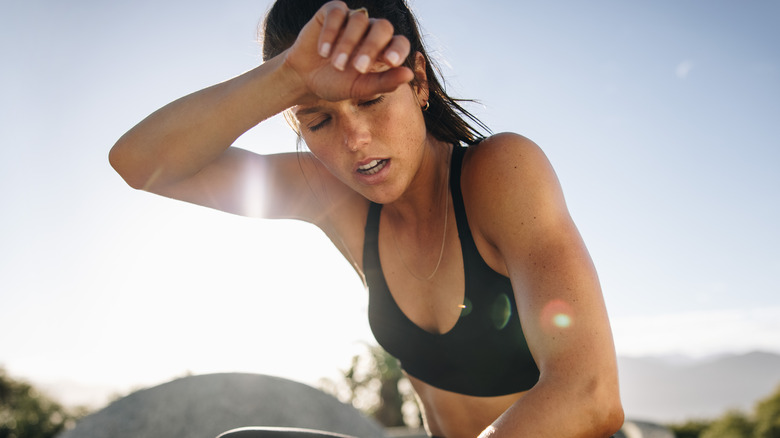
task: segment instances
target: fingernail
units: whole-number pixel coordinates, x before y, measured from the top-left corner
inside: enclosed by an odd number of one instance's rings
[[[330,54],[331,49],[331,45],[330,44],[326,42],[321,45],[319,53],[321,57],[325,58],[329,56]]]
[[[345,68],[348,60],[348,55],[345,53],[340,53],[336,58],[334,62],[334,67],[342,72]]]
[[[355,69],[361,73],[365,73],[368,69],[370,62],[370,58],[369,56],[364,54],[358,57],[354,64]]]
[[[385,56],[385,58],[389,61],[391,65],[396,66],[397,66],[400,58],[400,56],[397,52],[393,51],[388,51]]]

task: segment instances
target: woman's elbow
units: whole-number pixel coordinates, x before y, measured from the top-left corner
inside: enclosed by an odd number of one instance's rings
[[[623,408],[619,397],[617,397],[610,403],[604,405],[604,410],[602,419],[601,428],[605,431],[604,436],[611,436],[621,429],[624,423],[625,417]]]
[[[145,189],[148,185],[149,177],[143,167],[138,165],[136,160],[133,146],[127,142],[123,137],[110,149],[108,156],[109,163],[114,170],[119,174],[128,185],[135,189]]]
[[[617,432],[623,425],[625,418],[624,412],[617,385],[615,384],[592,393],[587,407],[586,408],[590,413],[593,430],[600,432],[597,436],[610,436]]]

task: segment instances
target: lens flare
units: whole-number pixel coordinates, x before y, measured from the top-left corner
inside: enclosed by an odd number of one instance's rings
[[[553,317],[553,324],[558,327],[561,328],[568,328],[571,324],[571,318],[569,315],[563,314],[558,314]]]
[[[554,299],[545,305],[541,313],[541,323],[544,328],[548,330],[559,329],[569,329],[573,324],[573,310],[571,305],[560,299]]]
[[[491,318],[495,328],[498,330],[505,328],[510,320],[512,313],[512,308],[510,300],[506,294],[499,294],[499,295],[494,302],[491,311]]]
[[[457,306],[461,309],[461,312],[460,317],[464,317],[470,314],[472,310],[472,306],[471,302],[468,298],[464,298],[464,303]]]

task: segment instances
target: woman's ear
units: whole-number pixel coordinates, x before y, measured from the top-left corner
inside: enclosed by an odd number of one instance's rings
[[[416,52],[415,56],[414,73],[415,77],[413,85],[413,88],[416,94],[418,102],[424,107],[428,101],[429,97],[429,90],[426,71],[427,61],[421,52]]]

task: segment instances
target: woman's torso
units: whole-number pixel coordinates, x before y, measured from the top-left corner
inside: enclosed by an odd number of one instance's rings
[[[378,248],[383,274],[394,301],[406,317],[417,326],[430,333],[448,333],[459,321],[465,292],[463,258],[454,209],[450,208],[448,213],[444,250],[432,281],[423,279],[437,265],[438,251],[442,242],[442,231],[408,230],[394,228],[392,221],[383,216],[379,223]],[[430,434],[451,438],[461,436],[476,436],[521,396],[522,392],[499,396],[479,397],[465,395],[437,388],[409,375],[421,403]],[[357,195],[348,208],[342,209],[344,219],[339,238],[330,237],[358,270],[364,272],[363,259],[364,227],[356,227],[357,223],[365,223],[370,203]],[[479,225],[470,223],[474,243],[481,257],[490,268],[501,275],[507,275],[503,260],[496,248],[481,234]],[[464,189],[463,195],[467,215],[476,202],[468,202],[479,195]],[[461,184],[467,188],[468,180]],[[469,166],[466,158],[464,166]]]

